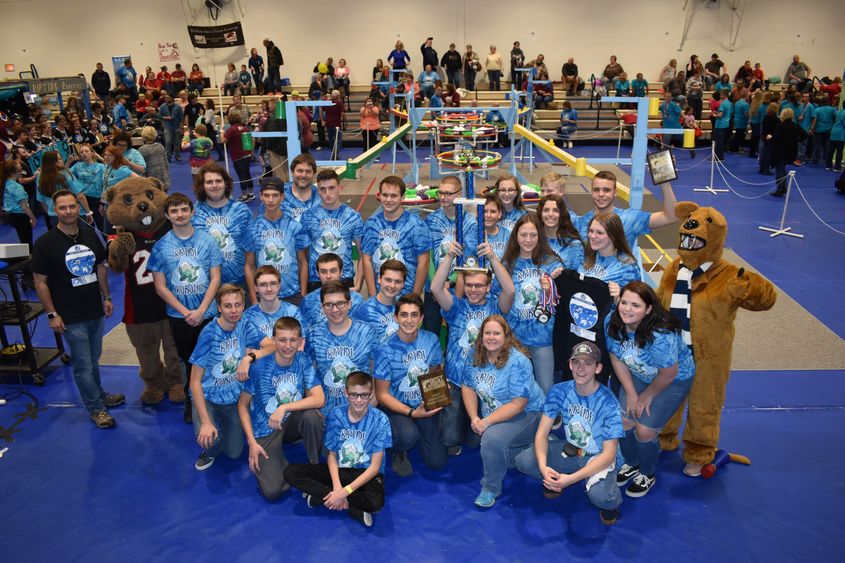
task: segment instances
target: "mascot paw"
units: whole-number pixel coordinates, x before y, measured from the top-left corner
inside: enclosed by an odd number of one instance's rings
[[[164,397],[164,394],[161,390],[155,389],[145,389],[141,395],[140,399],[143,405],[155,405],[160,404]]]
[[[660,446],[662,451],[672,451],[676,450],[679,446],[679,442],[676,434],[672,435],[660,435],[659,440]]]
[[[168,398],[170,402],[179,403],[186,401],[186,395],[182,384],[174,384],[168,391]]]
[[[740,268],[737,273],[737,277],[727,284],[727,289],[731,297],[735,299],[741,299],[745,297],[749,290],[751,281],[750,276],[746,275],[744,268]]]

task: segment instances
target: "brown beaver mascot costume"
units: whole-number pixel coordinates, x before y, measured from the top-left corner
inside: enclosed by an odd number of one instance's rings
[[[109,267],[116,272],[125,272],[125,301],[123,321],[130,341],[135,349],[140,366],[139,375],[145,386],[141,399],[142,404],[151,405],[161,403],[166,392],[171,402],[185,402],[186,398],[183,382],[184,367],[177,353],[167,317],[164,303],[155,291],[152,274],[146,267],[153,247],[171,228],[165,216],[163,205],[167,196],[158,180],[150,178],[129,177],[106,191],[103,199],[108,203],[107,216],[109,221],[122,232],[110,237],[108,260]],[[163,362],[160,352],[163,348]]]
[[[748,272],[721,259],[727,232],[727,222],[720,212],[710,207],[700,207],[692,202],[679,202],[675,209],[680,222],[679,258],[675,259],[664,272],[658,291],[661,302],[680,318],[688,332],[684,338],[691,341],[696,367],[696,374],[686,405],[682,405],[662,429],[660,439],[662,450],[674,450],[679,446],[678,433],[685,409],[688,415],[683,435],[685,468],[684,473],[690,476],[699,476],[702,467],[713,459],[719,439],[720,418],[730,371],[737,308],[755,311],[768,310],[775,304],[776,290],[772,284],[756,273]]]

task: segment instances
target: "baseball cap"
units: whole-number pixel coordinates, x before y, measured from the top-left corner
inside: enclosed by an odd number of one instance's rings
[[[284,183],[281,179],[274,176],[267,176],[262,179],[260,185],[260,191],[264,191],[266,189],[270,189],[282,192],[284,192]]]
[[[582,341],[574,346],[571,353],[570,360],[574,359],[578,357],[587,356],[597,363],[601,363],[601,353],[598,347],[595,343],[587,341]]]

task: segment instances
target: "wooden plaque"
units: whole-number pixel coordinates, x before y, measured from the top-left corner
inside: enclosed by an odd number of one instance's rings
[[[429,411],[452,404],[449,387],[443,368],[439,366],[431,369],[429,373],[419,376],[418,381],[425,409]]]

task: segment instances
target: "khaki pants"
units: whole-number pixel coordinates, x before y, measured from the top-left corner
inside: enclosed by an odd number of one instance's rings
[[[283,156],[278,154],[273,151],[268,149],[266,153],[269,158],[269,162],[270,166],[273,171],[272,173],[275,177],[279,178],[285,182],[289,181],[288,159],[287,156]]]

